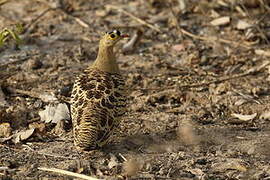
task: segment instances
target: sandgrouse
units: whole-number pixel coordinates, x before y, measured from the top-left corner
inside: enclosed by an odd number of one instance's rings
[[[101,39],[99,45],[99,49],[97,57],[94,63],[85,70],[77,79],[74,84],[72,92],[71,114],[72,118],[74,139],[74,143],[77,148],[81,150],[93,150],[106,144],[113,131],[120,123],[120,118],[125,112],[126,101],[125,90],[125,83],[123,78],[120,74],[113,48],[118,41],[127,36],[122,34],[117,30],[106,33],[104,35]]]

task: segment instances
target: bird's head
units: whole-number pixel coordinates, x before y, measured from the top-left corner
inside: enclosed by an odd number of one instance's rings
[[[103,36],[100,41],[100,45],[102,45],[104,47],[112,47],[120,40],[126,37],[128,37],[128,35],[126,34],[121,34],[120,31],[116,30],[114,30],[110,32],[106,32]]]

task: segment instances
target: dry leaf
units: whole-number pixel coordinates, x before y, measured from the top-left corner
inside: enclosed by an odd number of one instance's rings
[[[61,104],[56,105],[58,106],[49,105],[45,107],[45,110],[39,112],[40,118],[41,116],[41,121],[48,123],[52,122],[53,123],[57,123],[61,120],[70,120],[70,113],[68,108],[66,104],[61,103]]]
[[[245,121],[249,121],[254,119],[257,115],[257,113],[256,113],[249,115],[245,115],[233,113],[232,115],[231,113],[232,116],[239,119],[240,120]]]
[[[236,25],[236,28],[240,30],[244,30],[252,26],[252,25],[242,20],[239,20]]]
[[[214,26],[218,26],[225,25],[230,23],[230,17],[229,16],[225,16],[223,17],[222,17],[215,19],[210,22],[210,24]]]
[[[12,140],[15,144],[20,142],[21,141],[26,140],[32,136],[35,130],[33,127],[32,129],[24,130],[26,131],[21,131],[14,135],[14,139]]]
[[[67,105],[62,103],[60,104],[58,104],[56,109],[56,113],[54,118],[56,118],[51,122],[55,123],[58,123],[58,121],[63,120],[70,120],[70,112]]]

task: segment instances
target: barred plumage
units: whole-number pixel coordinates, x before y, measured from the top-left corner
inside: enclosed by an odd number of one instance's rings
[[[97,58],[93,65],[86,69],[78,78],[75,82],[72,93],[72,101],[71,110],[73,127],[74,141],[76,147],[83,150],[90,150],[106,144],[112,132],[120,124],[120,118],[125,112],[126,101],[125,92],[125,83],[121,75],[120,76],[113,51],[114,44],[122,38],[122,37],[119,31],[114,31],[110,33],[106,33],[100,42],[98,57]]]

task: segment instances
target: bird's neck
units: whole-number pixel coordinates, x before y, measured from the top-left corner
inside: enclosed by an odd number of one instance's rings
[[[94,63],[91,67],[92,68],[96,68],[103,71],[113,73],[119,73],[119,69],[117,64],[115,55],[113,49],[113,47],[102,47],[102,45],[99,49],[97,57]]]

